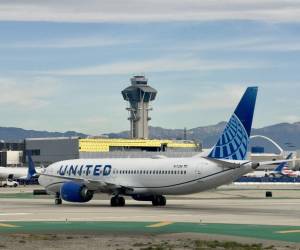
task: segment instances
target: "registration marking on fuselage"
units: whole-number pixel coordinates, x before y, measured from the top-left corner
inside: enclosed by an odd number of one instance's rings
[[[154,228],[163,227],[168,225],[173,224],[173,222],[169,222],[167,221],[165,222],[156,223],[148,226],[146,227],[150,228]]]

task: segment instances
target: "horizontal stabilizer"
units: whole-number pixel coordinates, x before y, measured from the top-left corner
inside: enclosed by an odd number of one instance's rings
[[[295,158],[297,159],[288,159],[280,160],[272,161],[256,162],[251,163],[253,164],[253,168],[255,169],[259,167],[260,166],[271,165],[275,165],[283,163],[295,161],[299,161],[300,159],[300,158]]]
[[[222,159],[218,159],[207,157],[203,157],[206,159],[217,164],[227,168],[235,169],[240,167],[248,163],[252,163],[249,161],[237,161]]]

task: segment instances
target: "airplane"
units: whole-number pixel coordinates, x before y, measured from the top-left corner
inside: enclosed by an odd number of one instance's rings
[[[273,170],[272,171],[268,171],[267,169],[263,171],[256,171],[246,174],[245,177],[267,177],[272,176],[270,177],[282,176],[282,170],[287,166],[287,162],[282,162]],[[286,158],[286,160],[288,160],[292,158],[293,153],[290,153]]]
[[[266,174],[269,176],[275,177],[278,176],[289,175],[290,173],[295,172],[295,173],[298,171],[289,170],[287,163],[288,162],[283,162],[277,166],[274,170],[269,172],[269,173]],[[290,153],[286,158],[287,159],[291,159],[293,154],[294,153]]]
[[[279,170],[278,168],[278,174],[281,174],[282,176],[295,177],[300,177],[300,172],[299,170],[297,171],[290,169],[289,168],[287,164],[285,163],[284,162]],[[290,155],[288,157],[290,156],[291,159],[292,154],[291,152]]]
[[[35,167],[34,163],[30,154],[28,154],[28,168],[26,167],[0,167],[0,180],[4,180],[11,179],[9,180],[16,179],[29,180],[34,177],[39,175],[41,173],[42,169],[43,168],[35,168]]]
[[[286,166],[282,169],[281,173],[282,175],[290,177],[300,177],[300,173],[299,169],[298,171],[296,171],[290,169]]]
[[[233,182],[240,177],[262,165],[266,165],[283,162],[284,161],[260,162],[253,162],[245,159],[247,152],[258,88],[256,87],[248,87],[229,121],[223,133],[207,157],[196,156],[189,158],[169,158],[161,157],[137,159],[133,158],[119,159],[78,159],[62,161],[51,164],[45,170],[39,177],[39,183],[44,187],[46,192],[55,196],[55,205],[61,205],[62,201],[82,203],[90,201],[95,193],[103,192],[112,195],[110,205],[114,207],[126,205],[124,196],[131,196],[134,200],[152,202],[152,206],[166,206],[166,200],[165,195],[181,195],[194,193],[215,188],[219,186]]]

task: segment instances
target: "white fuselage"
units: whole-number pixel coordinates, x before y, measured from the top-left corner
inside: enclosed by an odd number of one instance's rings
[[[23,179],[27,178],[28,168],[26,167],[0,167],[0,180],[7,180],[11,175],[13,179]],[[39,173],[42,171],[40,170],[42,169],[38,168],[35,170]]]
[[[214,188],[218,186],[232,182],[252,170],[251,166],[247,164],[241,167],[234,169],[227,168],[217,164],[204,158],[177,158],[155,159],[143,158],[145,159],[134,159],[126,158],[124,159],[82,159],[62,161],[53,164],[46,168],[44,174],[39,177],[39,183],[50,193],[58,193],[63,183],[72,181],[72,178],[77,179],[86,180],[87,185],[96,192],[105,192],[105,184],[103,188],[96,185],[93,188],[93,183],[104,183],[108,186],[111,185],[122,187],[126,187],[126,195],[141,194],[154,194],[159,195],[170,194],[174,195],[194,193]]]

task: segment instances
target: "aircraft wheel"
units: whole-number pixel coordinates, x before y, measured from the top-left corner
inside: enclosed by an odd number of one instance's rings
[[[119,202],[120,206],[125,206],[125,198],[123,197],[119,197]]]
[[[155,196],[152,201],[152,205],[155,206],[165,206],[166,204],[166,198],[163,196]]]
[[[111,198],[111,206],[114,207],[118,207],[125,206],[125,201],[124,197],[115,196]]]
[[[62,199],[60,198],[55,198],[55,205],[61,205],[62,203]]]

